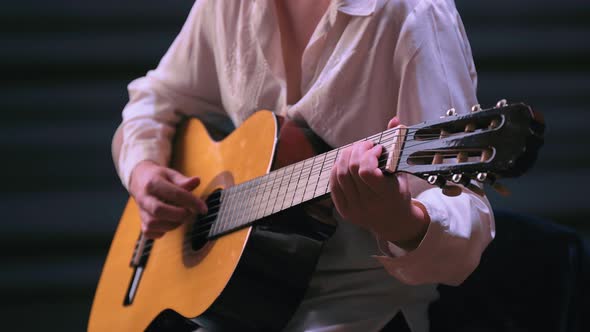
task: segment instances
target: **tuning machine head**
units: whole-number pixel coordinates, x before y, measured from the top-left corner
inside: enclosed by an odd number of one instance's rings
[[[508,103],[506,99],[502,99],[500,100],[496,103],[495,108],[501,108],[507,106]]]
[[[498,193],[503,196],[507,196],[510,195],[510,191],[505,186],[500,183],[496,181],[496,178],[494,174],[486,172],[478,172],[475,177],[475,178],[478,182],[486,184],[490,186]]]
[[[476,180],[479,182],[483,183],[487,180],[488,176],[488,173],[486,172],[478,172],[476,176]]]
[[[446,184],[447,180],[442,176],[436,175],[428,175],[426,179],[429,184],[437,186],[442,187]]]

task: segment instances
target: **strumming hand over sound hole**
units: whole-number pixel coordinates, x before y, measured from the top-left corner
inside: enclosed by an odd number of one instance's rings
[[[216,190],[208,197],[206,201],[208,208],[208,213],[205,215],[199,215],[191,227],[191,231],[188,235],[190,238],[191,246],[192,250],[197,251],[203,248],[208,241],[211,228],[217,219],[221,203],[221,190]]]

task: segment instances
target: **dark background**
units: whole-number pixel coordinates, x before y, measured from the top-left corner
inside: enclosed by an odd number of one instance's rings
[[[74,331],[85,330],[94,291],[111,238],[126,200],[126,194],[115,174],[110,155],[110,140],[120,120],[120,113],[127,100],[126,84],[155,66],[179,30],[192,4],[191,0],[49,1],[22,0],[3,4],[0,10],[0,145],[1,156],[0,209],[2,220],[0,235],[0,329]],[[544,113],[547,122],[546,143],[535,168],[522,178],[505,182],[513,192],[508,199],[489,192],[493,206],[546,218],[574,228],[588,238],[590,234],[590,205],[585,191],[590,182],[590,159],[586,145],[590,80],[590,2],[578,0],[547,1],[521,0],[470,1],[457,0],[472,46],[480,82],[478,94],[482,105],[490,106],[503,97],[511,101],[525,101]]]

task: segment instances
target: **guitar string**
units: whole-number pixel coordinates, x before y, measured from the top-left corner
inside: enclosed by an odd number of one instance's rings
[[[277,202],[276,199],[273,203],[273,207],[271,210],[271,212],[267,215],[265,210],[262,214],[262,217],[264,217],[274,213],[277,212],[277,211],[274,211],[274,206],[275,206]],[[380,144],[384,144],[389,143],[389,141],[393,138],[388,138],[384,139],[381,139],[380,142],[376,142],[374,143]],[[275,180],[273,182],[273,187],[271,187],[271,191],[275,189],[274,182],[276,182],[277,178],[276,176],[274,179],[268,179],[267,184],[271,180]],[[204,225],[205,224],[201,224],[200,223],[199,228],[206,227],[210,224],[215,223],[215,219],[214,221]],[[318,185],[321,181],[325,181],[325,179],[318,179],[317,183],[314,185]],[[388,158],[388,156],[384,155],[385,159],[380,159],[379,162],[382,162]],[[406,142],[415,141],[415,139],[408,139],[410,140],[406,140]],[[337,151],[347,147],[348,146],[345,146],[335,150]],[[454,154],[446,154],[444,155],[455,156],[456,154],[452,153]],[[283,182],[285,177],[283,176],[280,183],[282,183]],[[372,138],[370,137],[369,137],[364,140],[367,141]],[[304,197],[303,197],[301,202],[296,204],[299,204],[304,201]],[[334,150],[327,153],[326,152],[326,156],[330,153],[334,151]],[[202,236],[203,232],[196,234]],[[251,190],[250,191],[254,188],[249,188],[245,191]],[[287,193],[286,192],[283,198],[287,197]],[[419,143],[412,145],[415,146],[421,144]],[[329,185],[329,178],[326,184],[327,185]],[[315,197],[315,191],[314,193],[311,198]],[[311,168],[313,168],[314,164],[312,162]],[[325,169],[321,168],[320,173]],[[438,135],[434,135],[432,136],[441,137]],[[399,169],[398,171],[403,171],[403,169]],[[284,208],[280,208],[278,211],[279,211],[283,209]],[[390,129],[390,133],[394,132]],[[303,188],[307,190],[307,186]],[[283,200],[282,206],[284,206],[284,202]],[[335,160],[335,158],[334,158],[329,161]],[[242,225],[237,226],[240,227],[244,225]],[[206,231],[204,232],[210,231],[210,229]],[[377,136],[376,134],[372,137]],[[410,148],[408,147],[403,147],[406,148]],[[230,187],[233,188],[237,188],[235,187]],[[267,201],[267,205],[268,207],[268,203]],[[384,131],[382,134],[385,133]],[[260,217],[261,218],[256,218],[258,219],[262,218]],[[426,143],[428,142],[423,142]],[[422,156],[425,157],[427,156]],[[233,210],[232,213],[234,212]],[[258,215],[257,213],[256,216]],[[256,220],[255,218],[254,221]],[[233,229],[228,229],[231,230]],[[149,250],[148,253],[149,255]]]
[[[265,185],[270,182],[273,182],[273,185],[270,189],[273,190],[277,187],[274,184],[279,177],[281,180],[278,187],[281,187],[285,179],[289,177],[289,182],[293,177],[293,173],[300,173],[302,176],[304,172],[317,166],[313,163],[308,167],[304,167],[300,169],[297,169],[298,163],[284,167],[292,169],[288,172],[284,171],[285,174],[281,176],[276,176],[272,177],[270,173],[262,177],[269,177],[264,181],[262,181],[255,186],[260,187],[261,185]],[[243,188],[242,183],[241,185],[230,187],[225,190],[229,193],[234,193],[238,192],[242,190],[250,191],[254,188]],[[380,142],[374,142],[378,144],[388,143],[389,139],[385,139]],[[324,167],[320,167],[318,171],[320,173],[324,171]],[[310,176],[318,173],[313,171],[309,174],[305,174]],[[326,156],[336,150],[338,149],[325,153]],[[405,142],[410,142],[416,139],[410,139]],[[326,161],[331,161],[335,159],[326,159]],[[405,147],[407,148],[412,147],[418,144],[414,144],[413,146]],[[424,154],[423,157],[427,157]],[[378,161],[382,162],[383,160]]]
[[[292,193],[295,198],[300,198],[304,199],[305,194],[302,193],[298,194],[301,190],[310,187],[295,187],[291,190],[287,190],[290,188],[287,185],[283,186],[275,186],[264,191],[271,191],[275,189],[279,189],[278,196],[273,200],[268,200],[268,202],[272,204],[272,211],[276,213],[275,208],[279,207],[279,211],[285,209],[285,198],[290,197]],[[310,185],[315,185],[316,187],[321,183],[325,181],[329,184],[330,176],[321,176],[324,174],[328,174],[328,169],[324,172],[320,172],[320,176]],[[214,204],[209,205],[209,209],[213,210],[217,208],[223,203],[217,198],[216,199],[209,201]],[[255,198],[248,207],[253,210],[260,211],[260,205],[258,204],[264,202],[256,202]],[[253,195],[256,195],[260,188],[253,187],[246,190],[243,192],[254,191]],[[456,156],[456,154],[439,154],[442,156]],[[283,193],[279,188],[288,188]],[[315,196],[318,193],[317,188],[313,191]],[[294,205],[291,203],[287,204],[287,208]],[[230,196],[225,199],[229,200],[234,198]],[[400,168],[399,171],[404,170],[408,168]],[[213,214],[218,215],[219,211]],[[280,202],[280,206],[276,205]],[[246,220],[250,218],[242,218]],[[322,196],[324,193],[320,193]],[[212,214],[207,214],[208,216]]]
[[[257,217],[262,210],[261,216],[256,218],[253,220],[248,220],[251,218],[251,214],[244,214],[241,216],[236,216],[236,220],[241,219],[235,227],[233,225],[226,230],[231,231],[247,225],[252,222],[280,211],[284,210],[284,198],[289,197],[288,193],[293,193],[296,191],[292,191],[281,195],[283,202],[279,199],[275,201],[269,201],[273,207],[272,209],[265,208],[261,209],[262,205],[257,203],[248,206],[249,211],[253,211]],[[197,232],[192,232],[193,237],[198,237],[210,232],[212,230],[208,227],[216,222],[219,222],[216,217],[221,213],[218,210],[217,212],[205,215],[201,219],[194,222]],[[296,204],[289,203],[288,207],[300,204],[308,200],[303,197],[303,194],[299,195],[295,194],[293,198],[298,198],[302,199]],[[318,185],[325,181],[325,186],[329,186],[330,179],[326,177],[318,180],[314,185]],[[275,211],[275,207],[277,203],[281,203],[279,210]],[[318,196],[317,192],[310,198],[314,198]],[[320,195],[328,194],[327,190],[325,193],[321,193]],[[149,249],[149,245],[144,248]],[[214,209],[214,207],[210,207],[210,209]]]
[[[156,243],[154,240],[151,245],[145,245],[143,253],[140,257],[144,258],[152,253],[160,255],[163,255],[168,253],[175,248],[171,246],[173,248],[162,247],[158,247],[152,248]],[[182,250],[181,248],[183,254],[192,251],[192,243],[193,239],[203,235],[209,232],[211,230],[207,229],[207,230],[195,234],[194,231],[185,233],[188,235],[182,244]],[[252,223],[247,223],[239,226],[234,229],[230,229],[228,232],[218,235],[226,235],[234,232],[242,228],[248,227]],[[210,238],[205,240],[210,241]],[[197,227],[198,229],[202,227]]]
[[[264,191],[272,191],[278,188],[279,192],[276,194],[288,196],[293,193],[296,193],[301,190],[309,187],[300,187],[296,186],[291,190],[289,190],[289,183],[282,185],[273,184],[271,188],[264,188],[263,192]],[[260,192],[261,186],[257,185],[241,190],[235,191],[226,196],[226,200],[235,199],[232,195],[234,195],[245,192]],[[311,177],[319,174],[319,177],[315,184],[318,184],[322,181],[326,180],[326,177],[322,178],[322,173],[326,175],[329,170],[324,168],[319,171],[306,174],[306,177]],[[217,197],[207,202],[209,210],[218,208],[221,204],[221,197]],[[454,157],[458,154],[454,153],[435,153],[443,158],[448,157]],[[281,178],[282,180],[289,178],[289,182],[294,176],[286,176]],[[435,154],[431,155],[422,155],[422,157],[427,158],[434,157]],[[379,164],[387,160],[387,158],[378,160]],[[288,188],[285,192],[281,192],[279,188]],[[335,158],[331,159],[328,159],[325,161],[330,162],[335,161]],[[270,183],[271,181],[266,182],[261,183]],[[232,188],[237,188],[235,187],[229,187]]]
[[[257,214],[254,215],[258,217],[252,221],[254,221],[263,217],[265,217],[276,212],[283,210],[282,206],[278,211],[274,211],[277,201],[277,200],[273,201],[273,207],[268,214],[266,211],[267,210],[266,206],[261,216],[259,218],[258,216],[260,213],[255,209],[250,208],[250,210],[255,210],[253,211]],[[199,224],[198,228],[208,227],[208,225],[213,223],[217,220],[213,220],[213,221],[206,224]],[[274,180],[273,185],[271,188],[271,191],[277,188],[280,188],[280,183],[278,187],[274,185],[278,177],[274,177],[276,178],[270,180],[273,180]],[[249,191],[260,189],[259,188],[259,186],[254,186],[254,187],[246,189],[244,190]],[[313,184],[317,185],[322,181],[326,181],[326,179],[325,178],[321,178],[317,180],[317,183],[312,183],[313,186]],[[446,156],[456,156],[456,154],[454,153],[444,154],[436,152],[439,154]],[[387,143],[388,143],[390,139],[384,139],[378,144]],[[378,161],[381,162],[385,161],[388,157],[386,154],[383,158]],[[302,198],[300,202],[296,204],[299,204],[305,200],[305,201],[310,200],[308,199],[306,200],[305,197],[300,197],[298,198]],[[210,231],[210,229],[203,232],[199,232],[194,236],[198,235],[199,236],[206,232]],[[287,196],[287,193],[284,194],[282,205],[283,207],[284,205],[284,200]],[[325,185],[329,185],[329,177],[328,179]],[[315,191],[311,198],[313,198],[316,196]],[[285,181],[284,180],[285,177],[281,177],[281,181]],[[239,227],[243,226],[246,224],[241,224],[237,226]],[[429,155],[424,155],[424,157],[432,157]],[[331,161],[336,159],[335,158],[331,158],[330,162]],[[324,171],[324,169],[320,169],[320,172]],[[402,171],[405,169],[400,169],[397,171]],[[250,219],[250,215],[247,215],[249,217],[245,219]],[[302,189],[307,189],[308,187],[307,186]],[[414,144],[414,146],[419,144],[421,143],[416,143],[418,144]],[[267,205],[268,207],[268,203],[271,201],[267,201]],[[296,186],[295,191],[298,190]],[[295,198],[295,193],[293,199],[294,200]],[[235,212],[237,211],[231,211],[233,212],[231,213]],[[214,216],[218,215],[216,213]],[[227,230],[232,230],[231,228]],[[237,188],[235,187],[230,187],[233,188]],[[310,167],[313,167],[313,163],[312,166]],[[267,183],[271,181],[266,181],[268,182]],[[267,188],[264,189],[267,190]],[[305,194],[302,195],[305,196]],[[413,140],[408,140],[411,141]],[[292,203],[291,206],[293,205]]]
[[[309,174],[305,171],[312,169],[318,165],[313,165],[313,164],[308,167],[304,167],[300,169],[293,167],[290,172],[285,171],[286,175],[271,177],[265,181],[262,181],[254,185],[250,184],[250,186],[241,186],[247,183],[247,182],[231,187],[223,190],[228,194],[225,195],[234,195],[242,191],[254,191],[258,190],[263,186],[265,187],[265,191],[269,190],[271,191],[283,187],[288,187],[294,174],[299,174],[299,177],[304,175],[308,178],[327,171],[325,167],[321,167],[315,171],[312,170]],[[450,153],[434,152],[442,157],[453,157],[457,155],[454,151]],[[382,155],[383,158],[379,159],[377,163],[382,163],[390,156],[388,153]],[[330,159],[326,158],[327,163],[333,165],[336,158],[330,155]],[[280,178],[281,179],[281,183],[274,183],[269,189],[267,184]],[[421,156],[423,158],[429,158],[435,155],[426,154]],[[418,145],[420,143],[405,147],[403,149],[411,148]],[[282,186],[286,179],[290,179],[286,186]],[[294,191],[306,187],[295,186]],[[218,198],[210,202],[218,203]],[[291,194],[293,191],[286,191],[285,194]],[[385,139],[382,143],[389,143]],[[218,207],[214,205],[209,206],[213,208]],[[250,181],[257,180],[254,179]],[[284,168],[290,167],[288,166]]]
[[[252,220],[254,221],[261,218],[277,212],[282,210],[282,208],[277,211],[274,211],[274,204],[275,206],[277,202],[276,199],[273,203],[273,208],[269,214],[265,214],[268,212],[263,212],[262,217]],[[187,243],[192,242],[192,237],[201,236],[205,233],[210,231],[210,229],[207,229],[207,230],[194,234],[186,241]],[[197,229],[205,227],[215,222],[215,220],[213,220],[213,221],[206,224],[199,223]],[[233,230],[238,228],[247,226],[250,222],[248,222],[239,225],[233,229],[228,229],[228,231],[233,231]],[[152,250],[147,250],[152,246],[148,246],[144,252],[144,256],[149,254]],[[325,181],[326,179],[324,178],[322,179],[318,179],[317,183],[312,183],[312,185],[318,185],[321,181]],[[450,156],[456,156],[456,154],[454,153],[450,153],[448,154],[443,154],[441,155]],[[380,159],[379,162],[383,162],[384,161],[389,157],[384,155],[385,158]],[[385,139],[379,144],[384,143],[388,143],[388,139]],[[403,171],[404,170],[408,168],[401,168],[397,170],[399,171]],[[329,184],[329,177],[325,185],[328,186]],[[314,193],[310,199],[316,196],[315,191]],[[303,202],[308,200],[302,199],[302,200],[299,204]],[[283,198],[287,197],[286,192]],[[430,155],[426,156],[426,155],[423,157],[430,157]],[[252,191],[252,188],[247,189]],[[218,215],[217,214],[216,212],[214,216]],[[274,180],[277,181],[276,177]],[[421,143],[417,143],[416,145],[417,145]],[[281,204],[284,205],[284,202]],[[379,167],[380,169],[383,167]],[[335,157],[334,159],[331,160],[335,160]],[[205,216],[208,217],[209,215]],[[273,189],[275,188],[274,186]],[[256,216],[258,215],[257,213]]]
[[[251,192],[259,190],[263,185],[265,190],[272,191],[281,188],[287,177],[289,181],[293,178],[293,174],[299,173],[298,179],[305,173],[306,177],[314,176],[318,173],[322,173],[326,171],[325,167],[320,167],[317,171],[307,174],[306,170],[312,169],[317,166],[313,163],[308,167],[303,167],[300,171],[293,166],[294,173],[288,173],[282,176],[277,176],[271,177],[265,181],[262,181],[255,186],[248,187],[243,189],[241,186],[237,186],[231,187],[225,190],[227,195],[231,196],[231,194],[235,195],[240,193],[243,190]],[[301,189],[307,189],[307,186],[301,188],[297,186],[291,191],[287,191],[283,194],[286,196]],[[385,144],[390,143],[391,137],[386,137],[375,143],[380,144]],[[335,156],[331,156],[327,160],[331,165],[335,159]],[[210,204],[209,209],[215,209],[218,205],[212,206]],[[325,159],[331,153],[329,152],[325,154]],[[273,183],[269,189],[268,184],[272,181]],[[213,202],[218,203],[220,197]],[[320,179],[316,184],[318,184],[324,179]],[[276,200],[273,203],[273,209],[276,204]],[[378,160],[383,163],[384,159]],[[391,129],[389,133],[394,133]],[[385,153],[384,158],[388,158]],[[232,209],[232,214],[236,209]],[[282,195],[283,191],[278,193]],[[411,139],[406,141],[413,141]],[[276,180],[280,179],[280,181]]]
[[[290,171],[284,171],[285,174],[281,176],[272,176],[272,173],[270,173],[258,178],[267,177],[268,179],[259,183],[257,183],[255,187],[260,187],[274,181],[275,183],[278,178],[282,179],[279,186],[280,187],[286,178],[293,179],[293,174],[298,173],[302,175],[307,171],[318,166],[313,163],[307,167],[303,166],[300,170],[296,168],[304,162],[303,161],[285,167],[285,169],[290,168]],[[223,190],[229,193],[235,193],[242,190],[250,191],[254,188],[249,187],[245,189],[243,185],[256,179],[251,180],[243,183]],[[318,170],[314,171],[313,170],[309,173],[304,175],[309,176],[315,175],[324,171],[325,171],[325,167],[320,167]],[[384,139],[383,141],[377,144],[389,143],[389,139]],[[404,147],[404,149],[411,148],[420,144],[415,144],[413,145]],[[445,156],[450,156],[455,155],[452,153],[448,154],[444,154],[437,152],[435,152]],[[336,159],[331,157],[330,155],[330,159],[326,159],[326,161],[333,161]],[[277,186],[273,185],[270,189],[272,190],[278,187]],[[326,153],[326,156],[331,153],[335,150]],[[379,162],[383,162],[385,160],[380,158]],[[410,142],[415,140],[411,139],[405,142]],[[422,157],[428,157],[428,155],[422,155]],[[385,155],[386,159],[389,155]]]

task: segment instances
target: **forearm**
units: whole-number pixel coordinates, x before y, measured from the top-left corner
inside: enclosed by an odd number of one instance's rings
[[[381,261],[388,272],[400,280],[409,284],[440,283],[455,285],[462,283],[475,269],[485,248],[493,238],[495,234],[494,220],[491,208],[487,199],[466,189],[458,197],[446,197],[438,187],[426,191],[419,195],[418,199],[423,203],[430,217],[431,221],[421,243],[413,250],[407,250],[390,242],[381,239],[380,246],[386,255],[377,257]]]

